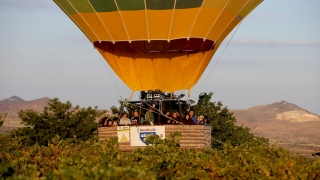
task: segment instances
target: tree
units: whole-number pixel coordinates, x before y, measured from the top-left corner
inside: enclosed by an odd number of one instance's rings
[[[182,99],[185,95],[186,94],[181,94],[179,95],[172,93],[173,94],[169,93],[162,93],[165,100],[166,99]]]
[[[212,102],[210,101],[212,97],[213,93],[212,92],[208,93],[203,92],[199,96],[198,101],[196,105],[192,108],[197,116],[202,115],[206,115],[210,121],[212,128],[211,137],[212,135],[212,147],[217,148],[223,148],[223,143],[228,142],[232,144],[233,146],[237,146],[245,142],[253,141],[259,139],[259,141],[263,140],[263,141],[267,142],[267,140],[263,138],[259,138],[255,136],[249,132],[249,128],[235,125],[236,119],[233,114],[227,107],[223,107],[223,105],[220,101],[216,102]]]
[[[120,100],[118,101],[120,105],[120,107],[118,108],[115,106],[113,106],[110,108],[112,112],[115,116],[119,116],[124,114],[125,113],[129,113],[131,108],[132,111],[135,111],[139,109],[139,107],[134,104],[126,103],[130,100],[126,99],[123,99],[125,100]]]
[[[0,127],[4,124],[6,116],[7,116],[7,113],[3,114],[5,115],[0,114]]]
[[[47,108],[46,106],[41,114],[32,110],[19,111],[19,116],[23,122],[20,124],[24,124],[28,127],[19,128],[18,130],[14,130],[11,134],[13,136],[18,136],[22,138],[23,142],[29,145],[32,145],[36,143],[40,145],[47,145],[50,140],[56,135],[60,136],[61,139],[75,138],[79,140],[88,140],[98,133],[97,132],[98,124],[96,123],[97,119],[101,117],[106,111],[97,111],[97,105],[94,109],[90,107],[86,108],[79,108],[79,105],[73,108],[71,103],[68,101],[65,103],[60,102],[58,98],[53,98],[49,103]]]

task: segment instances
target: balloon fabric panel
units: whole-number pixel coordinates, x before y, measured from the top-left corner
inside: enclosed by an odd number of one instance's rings
[[[96,13],[99,15],[102,22],[106,28],[108,30],[113,41],[128,41],[128,36],[125,28],[120,15],[118,11],[114,11],[116,12],[104,12]]]
[[[174,11],[174,15],[172,25],[171,33],[170,38],[172,39],[183,38],[181,37],[188,38],[189,36],[190,30],[192,30],[194,22],[196,19],[200,8],[193,8],[191,9],[177,9]]]
[[[161,39],[165,40],[169,39],[169,35],[171,23],[172,16],[173,10],[160,10],[162,11],[154,10],[147,10],[146,12],[147,14],[149,38],[147,39]]]
[[[54,0],[57,4],[84,33],[114,71],[125,84],[134,91],[156,89],[160,89],[166,92],[172,92],[186,89],[190,90],[198,81],[219,46],[228,34],[257,6],[263,1],[261,0],[167,0],[164,1],[154,0]]]

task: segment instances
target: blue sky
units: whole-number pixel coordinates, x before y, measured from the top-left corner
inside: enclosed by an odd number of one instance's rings
[[[254,106],[268,104],[284,100],[297,105],[309,111],[320,115],[320,0],[265,0],[243,21],[227,47],[226,46],[233,32],[227,37],[211,61],[199,82],[191,91],[191,99],[196,99],[200,92],[214,92],[213,101],[220,101],[231,109],[244,109]],[[93,46],[73,22],[50,0],[0,0],[0,100],[16,95],[26,100],[32,100],[44,97],[52,98],[57,97],[62,101],[71,101],[73,105],[88,106],[97,106],[102,109],[109,109],[113,104],[118,106],[117,99],[130,97],[131,91],[116,76]],[[109,75],[116,79],[116,86],[112,81]],[[137,94],[133,97],[137,99]]]

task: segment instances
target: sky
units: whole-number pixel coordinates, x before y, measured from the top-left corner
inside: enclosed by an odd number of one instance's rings
[[[212,101],[220,101],[230,109],[246,109],[254,106],[270,104],[284,100],[297,105],[313,113],[320,115],[320,0],[265,0],[250,14],[243,21],[237,30],[232,31],[219,48],[199,81],[192,89],[190,99],[196,100],[200,92],[213,92]],[[86,37],[78,28],[60,9],[52,0],[0,0],[0,100],[16,95],[25,100],[32,100],[44,97],[52,98],[57,97],[63,102],[69,101],[74,105],[80,105],[81,107],[96,106],[100,109],[109,109],[114,105],[118,106],[118,100],[130,97],[131,91],[116,75]],[[134,93],[133,100],[138,100],[138,93]]]

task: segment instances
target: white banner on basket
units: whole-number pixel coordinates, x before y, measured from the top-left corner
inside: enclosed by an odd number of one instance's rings
[[[130,129],[131,141],[131,146],[147,146],[147,144],[145,142],[145,138],[150,134],[157,135],[161,137],[161,139],[164,139],[165,137],[165,126],[142,126],[138,127],[134,126],[133,128],[131,125]]]
[[[118,142],[126,142],[130,141],[130,127],[128,126],[118,126],[117,128]]]

